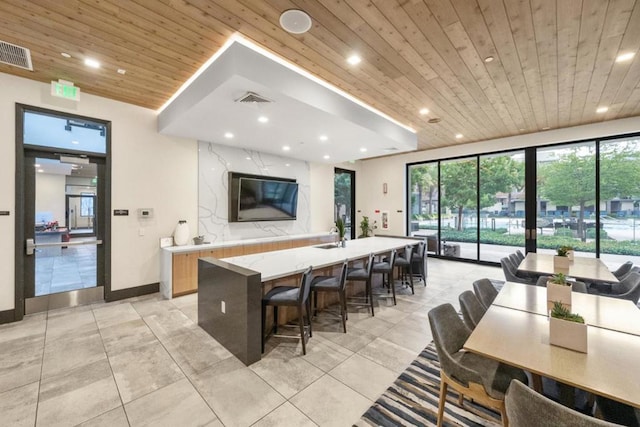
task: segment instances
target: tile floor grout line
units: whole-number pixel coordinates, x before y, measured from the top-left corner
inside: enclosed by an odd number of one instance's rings
[[[36,402],[36,408],[34,420],[34,427],[37,426],[38,414],[39,405],[40,401],[40,392],[42,384],[42,379],[44,364],[45,353],[46,347],[47,333],[49,318],[49,311],[47,310],[45,317],[45,328],[43,340],[42,355],[41,359],[40,374],[38,384],[38,390]]]
[[[146,321],[145,317],[140,314],[132,303],[132,307],[140,317],[141,319],[149,329],[159,343],[167,353],[171,359],[189,382],[193,388],[207,406],[212,412],[218,421],[224,426],[224,424],[217,413],[193,382],[188,374],[183,369],[165,345],[156,334]],[[172,302],[172,305],[178,309],[190,322],[195,323],[178,307]],[[202,371],[205,371],[214,367],[227,359],[223,359]],[[148,394],[158,390],[154,390],[144,396]],[[201,372],[195,372],[196,375]],[[159,388],[161,389],[169,385]]]
[[[100,338],[107,361],[112,377],[112,379],[116,387],[121,404],[122,410],[124,412],[126,420],[129,426],[131,425],[127,411],[126,411],[124,402],[114,374],[113,369],[110,358],[105,345],[104,340],[101,329],[98,323],[93,309],[95,308],[91,307],[91,312],[97,327]],[[100,416],[116,408],[113,408],[108,411],[106,411],[98,416]],[[95,419],[97,416],[89,419]],[[86,420],[82,422],[90,421]]]

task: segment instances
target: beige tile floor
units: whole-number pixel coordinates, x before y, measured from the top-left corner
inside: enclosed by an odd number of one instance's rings
[[[351,426],[431,340],[427,314],[432,307],[447,301],[458,307],[457,297],[462,291],[470,289],[474,280],[484,277],[502,279],[501,269],[430,258],[428,286],[417,284],[415,296],[403,290],[395,307],[382,298],[373,319],[365,310],[350,309],[346,335],[342,333],[338,320],[323,312],[314,321],[314,333],[308,344],[308,354],[302,357],[298,341],[271,338],[262,361],[246,367],[197,326],[197,294],[168,301],[153,295],[105,304],[98,304],[28,316],[21,322],[0,326],[0,426],[55,426],[59,425],[108,426],[183,426],[196,425],[219,426]]]

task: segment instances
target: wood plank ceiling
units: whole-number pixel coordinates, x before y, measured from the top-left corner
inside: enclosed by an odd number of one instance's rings
[[[614,62],[618,54],[638,51],[640,43],[640,1],[626,0],[157,0],[0,0],[0,40],[31,49],[34,72],[0,64],[0,71],[44,82],[61,78],[73,81],[86,92],[157,110],[235,31],[419,131],[419,149],[423,149],[640,115],[640,54],[626,62]],[[282,11],[293,8],[305,10],[313,19],[313,28],[304,35],[288,34],[277,24]],[[87,68],[81,62],[89,56],[103,63],[99,70]],[[345,58],[356,51],[364,60],[357,66],[348,65]],[[596,114],[597,107],[608,107],[607,113]],[[431,110],[426,116],[418,113],[423,107]],[[117,74],[116,69],[126,69],[126,75]],[[427,122],[440,117],[440,123]],[[72,55],[65,59],[60,52]]]

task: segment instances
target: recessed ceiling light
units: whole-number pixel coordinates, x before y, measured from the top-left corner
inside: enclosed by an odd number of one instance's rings
[[[419,110],[419,114],[421,115],[425,115],[429,114],[429,109],[425,108],[423,108]]]
[[[288,163],[285,164],[286,167],[290,167],[290,164]]]
[[[39,174],[40,173],[43,173],[45,171],[42,169],[38,169]]]
[[[123,75],[125,75],[126,74],[126,70],[124,69],[117,69],[117,73]]]
[[[230,132],[226,132],[224,135],[225,138],[230,139],[234,137],[234,134]]]
[[[251,157],[245,157],[246,160],[251,160]]]
[[[605,106],[601,106],[603,107],[599,107],[596,109],[596,113],[601,114],[607,112],[609,108]]]
[[[259,122],[262,123],[267,123],[269,121],[268,117],[264,116],[260,116],[258,119]]]
[[[63,56],[65,58],[71,58],[71,55],[65,52],[61,52],[61,56]]]
[[[615,62],[623,62],[627,61],[631,59],[635,56],[635,52],[629,52],[627,53],[621,54],[617,56]]]
[[[459,139],[463,138],[463,134],[459,133],[455,135],[456,140],[457,139]]]
[[[492,62],[495,58],[492,56],[486,56],[488,57],[484,58],[484,62],[487,63],[488,63]]]
[[[331,157],[328,155],[324,155],[323,157],[324,159],[328,159]]]
[[[288,151],[290,150],[290,146],[286,145],[282,147],[283,152],[284,151]]]
[[[84,64],[89,67],[94,68],[100,68],[101,65],[100,62],[94,59],[90,58],[86,58],[84,61]]]
[[[347,62],[352,65],[356,65],[360,63],[361,62],[361,58],[357,54],[353,54],[347,58]]]
[[[319,135],[319,139],[322,141],[327,141],[328,139],[329,138],[325,135],[321,135],[320,137]]]
[[[79,141],[74,140],[70,142],[73,144],[76,145],[80,144],[79,143]]]
[[[312,21],[309,15],[305,12],[301,10],[295,9],[291,9],[283,12],[280,17],[279,21],[282,28],[286,31],[290,33],[297,34],[301,34],[306,32],[310,29],[312,25]]]
[[[363,147],[361,149],[360,147],[360,152],[367,152],[367,148]]]

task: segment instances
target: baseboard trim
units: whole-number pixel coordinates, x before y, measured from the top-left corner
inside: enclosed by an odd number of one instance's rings
[[[8,310],[0,311],[0,324],[9,323],[16,321],[15,314],[15,309],[12,309]]]
[[[115,301],[130,298],[145,295],[159,292],[159,283],[158,282],[154,283],[125,289],[118,290],[114,290],[110,291],[106,297],[107,302]]]

